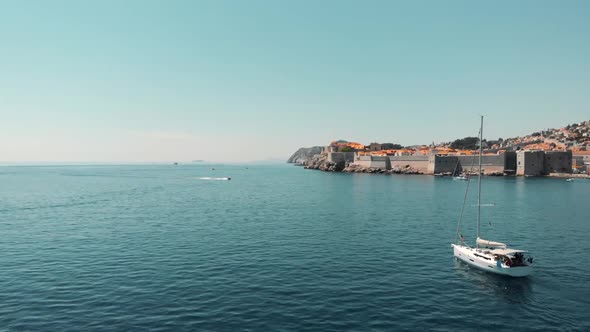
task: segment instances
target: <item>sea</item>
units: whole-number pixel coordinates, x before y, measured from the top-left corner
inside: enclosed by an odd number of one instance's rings
[[[590,331],[590,180],[577,179],[573,182],[551,178],[484,177],[482,185],[482,212],[481,237],[531,251],[535,266],[532,276],[515,279],[481,272],[454,260],[451,245],[459,232],[469,244],[476,240],[476,183],[429,176],[326,173],[288,165],[232,165],[195,163],[175,165],[0,166],[0,331],[491,331]],[[467,200],[461,224],[459,218],[467,187]]]

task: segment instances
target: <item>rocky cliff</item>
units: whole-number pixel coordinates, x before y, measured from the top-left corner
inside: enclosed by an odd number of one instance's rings
[[[308,160],[317,155],[319,155],[323,152],[324,148],[325,147],[317,146],[313,146],[315,147],[305,148],[301,148],[296,151],[287,161],[287,163],[293,163],[302,165]]]
[[[305,161],[301,164],[307,169],[316,169],[324,171],[333,172],[340,172],[346,167],[345,162],[334,163],[327,160],[327,154],[323,153],[316,155]]]

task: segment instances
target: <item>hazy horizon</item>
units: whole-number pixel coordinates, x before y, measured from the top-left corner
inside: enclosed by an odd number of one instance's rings
[[[299,148],[320,145],[339,139],[362,142],[389,142],[408,145],[444,142],[477,134],[480,114],[485,116],[484,138],[513,137],[590,119],[590,44],[586,41],[590,31],[590,1],[535,1],[480,3],[465,1],[410,3],[383,1],[360,3],[336,1],[311,2],[261,1],[177,1],[77,2],[3,3],[0,13],[0,35],[4,41],[0,59],[0,164],[25,163],[145,163],[190,162],[199,158],[208,162],[239,163],[286,159]]]

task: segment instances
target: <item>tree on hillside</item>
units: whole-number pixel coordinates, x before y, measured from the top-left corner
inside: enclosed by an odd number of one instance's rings
[[[404,148],[403,147],[403,146],[399,144],[389,143],[384,143],[381,145],[383,150],[387,150],[392,149],[396,150]]]
[[[478,140],[480,140],[476,137],[466,137],[462,139],[458,139],[451,143],[451,148],[456,149],[470,150],[475,149],[478,147]]]

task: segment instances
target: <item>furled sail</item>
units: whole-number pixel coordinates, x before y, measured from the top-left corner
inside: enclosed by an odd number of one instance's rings
[[[507,245],[503,243],[486,240],[481,238],[477,238],[477,245],[481,247],[492,248],[490,249],[499,248],[505,249],[507,246]]]

